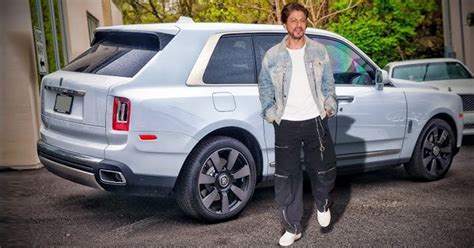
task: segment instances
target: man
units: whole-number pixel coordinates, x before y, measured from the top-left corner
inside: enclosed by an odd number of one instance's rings
[[[291,3],[284,6],[281,15],[282,23],[288,34],[281,42],[268,50],[262,62],[262,67],[259,77],[259,91],[262,108],[262,115],[267,122],[274,124],[275,134],[275,153],[276,165],[274,177],[275,189],[275,196],[286,231],[278,242],[282,246],[289,246],[301,237],[302,228],[301,223],[303,215],[303,181],[300,152],[303,145],[305,168],[310,176],[312,191],[317,209],[317,216],[319,224],[323,227],[329,226],[331,217],[329,209],[331,202],[330,193],[334,186],[336,174],[336,159],[333,144],[328,129],[328,118],[336,114],[336,101],[333,76],[331,66],[327,52],[324,46],[308,38],[305,34],[308,11],[305,7],[297,3]]]

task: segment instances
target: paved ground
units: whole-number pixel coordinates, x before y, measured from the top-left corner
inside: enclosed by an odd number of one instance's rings
[[[108,246],[235,246],[276,246],[280,233],[280,227],[274,202],[272,187],[261,187],[257,189],[250,204],[238,219],[220,224],[204,224],[191,220],[183,215],[173,198],[160,199],[121,195],[98,191],[69,182],[51,174],[44,169],[30,171],[0,171],[0,247],[19,246],[89,246],[93,245]],[[364,246],[379,247],[383,246],[452,247],[474,247],[474,136],[466,140],[445,179],[428,183],[413,182],[407,179],[402,168],[396,168],[365,174],[338,177],[335,203],[333,209],[333,223],[326,231],[317,226],[309,186],[305,191],[306,229],[301,240],[295,243],[294,247],[305,246],[337,247],[342,246]]]

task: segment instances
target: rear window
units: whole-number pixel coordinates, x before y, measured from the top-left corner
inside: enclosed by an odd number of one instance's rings
[[[128,77],[132,77],[159,51],[171,40],[173,36],[168,34],[154,33],[116,32],[105,31],[103,32],[97,32],[94,40],[90,48],[83,53],[63,68],[63,70],[95,74]]]

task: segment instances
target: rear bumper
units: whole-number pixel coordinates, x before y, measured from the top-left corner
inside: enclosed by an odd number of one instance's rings
[[[144,175],[136,174],[125,164],[120,162],[92,157],[79,154],[69,151],[47,144],[40,140],[37,144],[38,155],[43,165],[51,172],[68,180],[87,186],[102,190],[128,193],[144,195],[168,196],[172,191],[176,181],[176,177]],[[115,173],[120,176],[122,180],[117,181],[109,180],[111,173]]]

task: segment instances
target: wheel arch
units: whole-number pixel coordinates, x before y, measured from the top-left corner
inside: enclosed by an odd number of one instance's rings
[[[457,143],[458,131],[455,120],[454,121],[453,117],[446,113],[439,113],[430,118],[431,119],[427,121],[425,125],[428,124],[429,121],[433,119],[440,119],[446,122],[451,128],[453,132],[454,136],[454,141],[455,147],[454,145],[455,152],[454,150],[454,155],[458,153],[460,149],[456,146]]]
[[[262,181],[263,167],[263,157],[262,150],[259,144],[257,138],[248,131],[242,128],[236,127],[223,127],[212,131],[200,139],[195,145],[192,149],[187,156],[183,165],[179,173],[178,177],[179,179],[185,167],[184,165],[188,163],[188,161],[195,150],[205,141],[212,137],[221,136],[233,138],[243,143],[250,151],[255,162],[257,173],[257,183]]]

